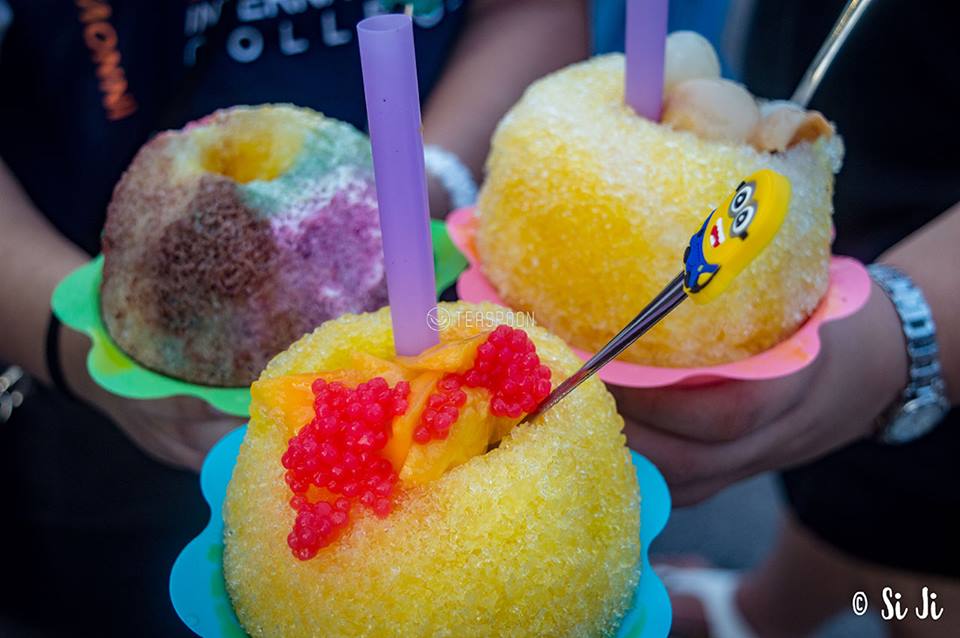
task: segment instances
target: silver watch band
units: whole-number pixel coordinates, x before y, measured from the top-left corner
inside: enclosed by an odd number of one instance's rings
[[[15,364],[6,368],[0,375],[0,424],[5,423],[11,417],[13,410],[22,404],[24,397],[23,387],[18,385],[21,381],[25,380],[25,372]]]
[[[932,430],[950,408],[941,374],[936,329],[931,310],[922,292],[906,274],[891,266],[883,264],[874,264],[868,267],[871,276],[891,300],[901,320],[909,363],[909,381],[900,399],[884,412],[878,437],[883,443],[896,444],[909,442]]]

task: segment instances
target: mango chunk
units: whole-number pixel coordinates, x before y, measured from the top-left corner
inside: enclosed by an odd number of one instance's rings
[[[311,385],[319,375],[315,374],[297,374],[267,379],[261,379],[253,383],[251,387],[251,395],[254,404],[259,404],[265,407],[268,412],[280,415],[278,421],[283,423],[291,435],[298,429],[311,421],[314,415],[313,408],[313,402],[314,398]]]
[[[489,413],[489,394],[485,389],[464,387],[463,391],[467,394],[467,401],[460,409],[460,415],[451,428],[447,438],[411,446],[408,454],[400,472],[400,479],[405,485],[412,486],[436,480],[449,470],[468,461],[472,458],[486,452],[491,440],[494,422]]]
[[[420,416],[443,373],[439,372],[424,372],[410,381],[410,393],[408,397],[408,409],[404,414],[394,418],[392,425],[392,434],[382,452],[383,457],[391,462],[395,470],[399,471],[404,464],[413,443],[413,433],[419,422]]]
[[[417,373],[407,369],[397,363],[381,358],[365,352],[353,352],[351,356],[351,369],[364,377],[364,381],[377,377],[383,377],[391,387],[404,380],[411,381]]]
[[[338,382],[349,387],[354,387],[375,377],[382,376],[391,386],[406,378],[404,370],[395,364],[364,354],[358,369],[326,371],[288,375],[255,381],[251,386],[251,395],[254,402],[263,405],[268,411],[280,414],[279,420],[285,424],[291,435],[309,422],[314,418],[314,397],[311,385],[316,379],[321,378],[331,383]]]
[[[439,371],[453,373],[462,373],[471,367],[475,360],[477,348],[484,342],[489,333],[485,332],[466,339],[443,343],[434,346],[415,356],[397,356],[397,363],[408,368],[419,370]]]

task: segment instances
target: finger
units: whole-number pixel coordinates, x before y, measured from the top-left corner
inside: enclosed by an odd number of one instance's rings
[[[149,414],[159,419],[183,422],[201,422],[224,417],[224,413],[211,406],[207,401],[194,397],[181,395],[160,399],[141,401],[143,405],[138,407]]]
[[[165,462],[173,466],[199,472],[210,449],[225,436],[244,423],[235,417],[201,422],[171,422],[165,426],[153,429],[152,433],[156,443],[148,449]]]
[[[647,454],[647,450],[636,448],[637,452],[647,457],[660,469],[668,483],[673,504],[678,507],[694,505],[712,497],[724,489],[752,475],[754,466],[734,463],[732,468],[726,469],[719,467],[709,472],[699,472],[678,470],[671,458],[662,456],[660,450]],[[634,436],[634,441],[641,439],[647,440],[647,437]],[[653,437],[660,435],[654,431]],[[705,454],[710,455],[709,449]]]
[[[698,483],[715,482],[723,486],[764,471],[779,467],[787,462],[797,444],[796,439],[802,438],[804,430],[801,419],[784,417],[733,441],[721,442],[705,442],[678,436],[636,421],[626,420],[624,430],[629,446],[647,457],[660,469],[671,488],[690,487]]]
[[[629,446],[646,457],[658,467],[671,487],[696,482],[725,473],[730,465],[738,464],[739,459],[730,458],[730,452],[718,451],[719,445],[684,438],[632,421],[626,421],[624,431]]]
[[[189,447],[200,455],[201,459],[205,457],[211,448],[225,436],[243,424],[241,420],[231,417],[198,423],[186,423],[179,426],[180,434],[178,438],[186,443]]]
[[[119,422],[122,430],[148,457],[178,469],[186,469],[198,471],[202,463],[204,455],[192,446],[185,443],[173,432],[174,428],[167,424],[146,421],[136,427],[128,427]]]
[[[716,478],[672,487],[670,491],[672,503],[675,507],[684,507],[696,505],[713,497],[722,491],[747,478],[739,474],[729,474]]]
[[[735,440],[778,418],[791,410],[801,401],[808,382],[804,373],[778,379],[762,381],[727,381],[706,385],[649,389],[626,388],[611,386],[610,391],[617,400],[619,411],[626,417],[642,422],[650,427],[691,439],[706,442],[722,442]]]

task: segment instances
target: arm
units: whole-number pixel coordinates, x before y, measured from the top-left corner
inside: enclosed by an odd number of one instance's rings
[[[88,259],[83,252],[59,234],[48,221],[38,213],[4,164],[0,162],[0,263],[0,325],[4,327],[0,342],[0,359],[17,363],[33,376],[49,382],[44,357],[45,337],[50,310],[50,297],[57,284],[64,276]]]
[[[35,208],[6,167],[0,162],[0,301],[0,358],[17,363],[33,376],[46,382],[50,381],[45,360],[46,332],[50,315],[50,298],[55,287],[66,274],[87,261],[87,256],[60,234]],[[103,390],[87,375],[85,362],[90,343],[85,336],[64,327],[61,331],[59,356],[67,383],[74,393],[110,417],[130,439],[150,455],[172,465],[199,469],[206,452],[220,437],[239,423],[236,419],[224,417],[199,400],[182,397],[155,401],[124,400]]]
[[[960,203],[899,243],[880,257],[877,261],[897,267],[908,274],[922,290],[932,310],[936,324],[941,363],[949,397],[954,406],[960,404],[960,323],[956,319],[960,314],[960,284],[958,278],[960,271],[960,251],[956,248],[960,242]]]
[[[456,154],[476,177],[480,176],[495,126],[531,82],[550,72],[587,57],[589,46],[586,0],[476,0],[471,4],[464,31],[447,65],[424,110],[424,136],[427,143],[436,144]],[[436,190],[431,184],[431,201]]]
[[[789,467],[805,462],[874,433],[876,418],[897,399],[907,383],[907,358],[901,324],[892,303],[876,284],[867,305],[857,314],[822,328],[822,352],[811,366],[786,378],[755,382],[731,382],[696,388],[672,388],[650,391],[613,389],[627,422],[626,433],[631,445],[653,459],[664,472],[678,504],[695,503],[734,482],[760,472]],[[945,382],[953,405],[960,403],[960,323],[954,319],[960,312],[960,297],[955,275],[960,267],[960,203],[885,253],[879,261],[901,268],[921,287],[934,314]]]

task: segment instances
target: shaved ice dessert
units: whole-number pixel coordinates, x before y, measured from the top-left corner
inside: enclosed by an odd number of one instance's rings
[[[253,381],[272,356],[320,323],[344,313],[375,310],[387,304],[387,296],[376,198],[368,139],[349,125],[307,109],[283,105],[223,109],[180,130],[161,133],[142,148],[113,192],[103,236],[104,267],[101,294],[102,316],[111,337],[121,349],[143,365],[170,376],[212,386],[244,386]]]
[[[684,304],[621,355],[623,360],[650,365],[679,367],[717,364],[741,359],[771,347],[791,335],[816,308],[827,289],[830,253],[833,180],[842,160],[842,142],[824,116],[785,102],[759,102],[743,86],[719,78],[719,64],[710,43],[694,33],[671,34],[667,41],[663,114],[659,123],[642,118],[624,103],[624,56],[606,55],[563,69],[533,84],[497,127],[487,165],[487,179],[479,198],[476,245],[486,276],[508,305],[528,313],[574,346],[595,352],[620,330],[681,270],[683,250],[703,220],[743,178],[763,167],[789,177],[793,190],[788,216],[774,241],[732,284],[719,303]]]
[[[251,419],[228,490],[224,508],[224,574],[235,611],[246,632],[255,637],[295,638],[313,636],[612,636],[631,599],[639,572],[639,490],[612,397],[595,378],[531,423],[517,425],[548,394],[552,382],[573,373],[581,362],[560,340],[541,328],[458,321],[459,316],[503,310],[493,305],[440,304],[449,320],[438,345],[415,357],[395,357],[389,309],[331,320],[272,360],[252,389]]]

